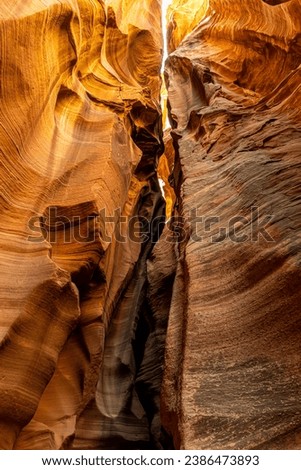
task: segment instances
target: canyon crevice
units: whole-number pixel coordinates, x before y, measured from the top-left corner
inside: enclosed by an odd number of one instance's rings
[[[161,109],[163,44],[160,0],[46,0],[9,0],[0,9],[1,54],[0,59],[0,172],[1,176],[0,269],[0,449],[301,449],[300,357],[301,339],[301,274],[300,270],[301,218],[301,1],[174,0],[168,9],[168,56],[164,69],[168,109]],[[163,121],[168,110],[170,129],[163,130]]]

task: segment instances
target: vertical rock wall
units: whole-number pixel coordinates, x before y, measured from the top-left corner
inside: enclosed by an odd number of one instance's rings
[[[162,42],[160,1],[143,0],[35,0],[31,2],[8,0],[0,9],[0,173],[1,177],[0,262],[0,449],[82,449],[177,448],[194,449],[301,448],[300,369],[300,267],[301,43],[301,0],[276,1],[250,0],[174,0],[169,9],[168,41],[170,54],[165,71],[171,132],[164,137],[165,153],[158,164],[163,148],[160,102]],[[167,222],[165,226],[165,203],[161,194],[157,171],[165,190]]]
[[[139,310],[144,301],[141,292],[145,284],[146,258],[152,247],[151,232],[161,231],[151,220],[165,212],[156,174],[157,161],[162,149],[160,113],[161,17],[159,2],[77,0],[21,1],[10,0],[2,5],[0,14],[1,54],[0,164],[1,178],[1,235],[0,303],[1,307],[0,392],[0,447],[6,449],[100,448],[107,436],[116,438],[114,431],[106,432],[106,424],[121,420],[124,406],[131,410],[135,433],[126,422],[116,431],[125,447],[132,441],[150,442],[149,424],[153,416],[148,417],[135,392],[138,359],[134,357],[132,343],[136,337]]]
[[[282,2],[209,0],[202,2],[175,1],[170,8],[169,37],[170,54],[165,69],[175,154],[174,181],[177,198],[177,211],[181,218],[183,232],[176,246],[177,270],[171,304],[166,346],[164,379],[162,391],[162,425],[173,437],[176,448],[195,449],[276,449],[280,448],[299,449],[301,441],[300,363],[301,331],[300,211],[301,129],[301,42],[301,2],[297,0]]]

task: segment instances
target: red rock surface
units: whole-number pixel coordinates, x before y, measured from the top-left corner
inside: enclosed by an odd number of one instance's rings
[[[163,137],[160,106],[162,42],[160,1],[114,0],[35,0],[31,2],[8,0],[0,7],[0,97],[0,173],[1,177],[0,262],[0,449],[122,449],[165,448],[202,449],[299,449],[301,445],[300,365],[301,323],[300,255],[301,57],[301,1],[175,0],[169,8],[168,40],[169,54],[165,70],[171,128]],[[167,201],[162,198],[160,183]]]
[[[167,337],[162,402],[162,424],[173,436],[176,448],[195,449],[276,449],[280,448],[299,449],[301,444],[300,363],[301,329],[300,217],[301,123],[300,61],[301,1],[295,0],[272,6],[260,0],[247,2],[210,0],[199,6],[199,2],[181,2],[181,7],[174,11],[169,27],[170,55],[165,69],[175,150],[175,184],[178,210],[186,232],[178,244],[178,265],[171,306]]]

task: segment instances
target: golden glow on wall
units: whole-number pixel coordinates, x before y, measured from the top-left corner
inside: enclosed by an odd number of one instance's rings
[[[173,30],[172,34],[168,42],[168,49],[169,53],[176,49],[186,35],[190,33],[205,17],[209,6],[209,0],[173,0],[169,8],[168,13],[170,17],[174,19],[175,23],[177,24],[177,28]]]

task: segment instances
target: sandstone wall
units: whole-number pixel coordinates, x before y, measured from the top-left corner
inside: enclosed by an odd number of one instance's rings
[[[178,210],[184,230],[177,244],[177,272],[171,305],[166,347],[164,379],[162,393],[162,413],[163,425],[173,437],[176,447],[188,449],[254,449],[301,448],[300,366],[301,323],[300,300],[300,243],[301,95],[300,81],[301,77],[301,1],[279,2],[210,0],[206,2],[174,2],[170,8],[169,37],[170,54],[165,68],[174,146],[176,152],[174,176]]]
[[[105,427],[100,421],[118,420],[125,403],[133,399],[132,422],[142,431],[130,436],[131,425],[118,433],[121,439],[149,441],[148,419],[133,387],[136,375],[136,365],[131,340],[136,337],[138,300],[132,299],[131,317],[116,328],[111,323],[118,320],[119,310],[131,308],[123,306],[122,299],[136,278],[143,286],[145,276],[146,254],[153,244],[143,245],[141,237],[149,228],[139,229],[128,219],[134,216],[148,222],[165,211],[156,175],[157,160],[163,149],[160,116],[160,73],[162,40],[159,2],[76,0],[22,1],[10,0],[1,6],[0,20],[1,48],[1,107],[0,111],[1,171],[1,276],[0,427],[0,448],[28,449],[89,448],[99,447],[106,437]],[[115,347],[107,365],[101,366],[112,340]],[[110,388],[110,400],[103,389]],[[114,387],[118,388],[118,397],[114,398]],[[137,299],[141,289],[137,284]]]
[[[150,449],[171,448],[196,449],[299,449],[301,444],[300,368],[301,322],[300,256],[301,54],[301,1],[244,0],[174,0],[168,11],[168,58],[165,68],[170,128],[163,136],[160,106],[162,43],[160,0],[136,0],[8,0],[0,7],[0,173],[1,177],[0,262],[0,449]]]

